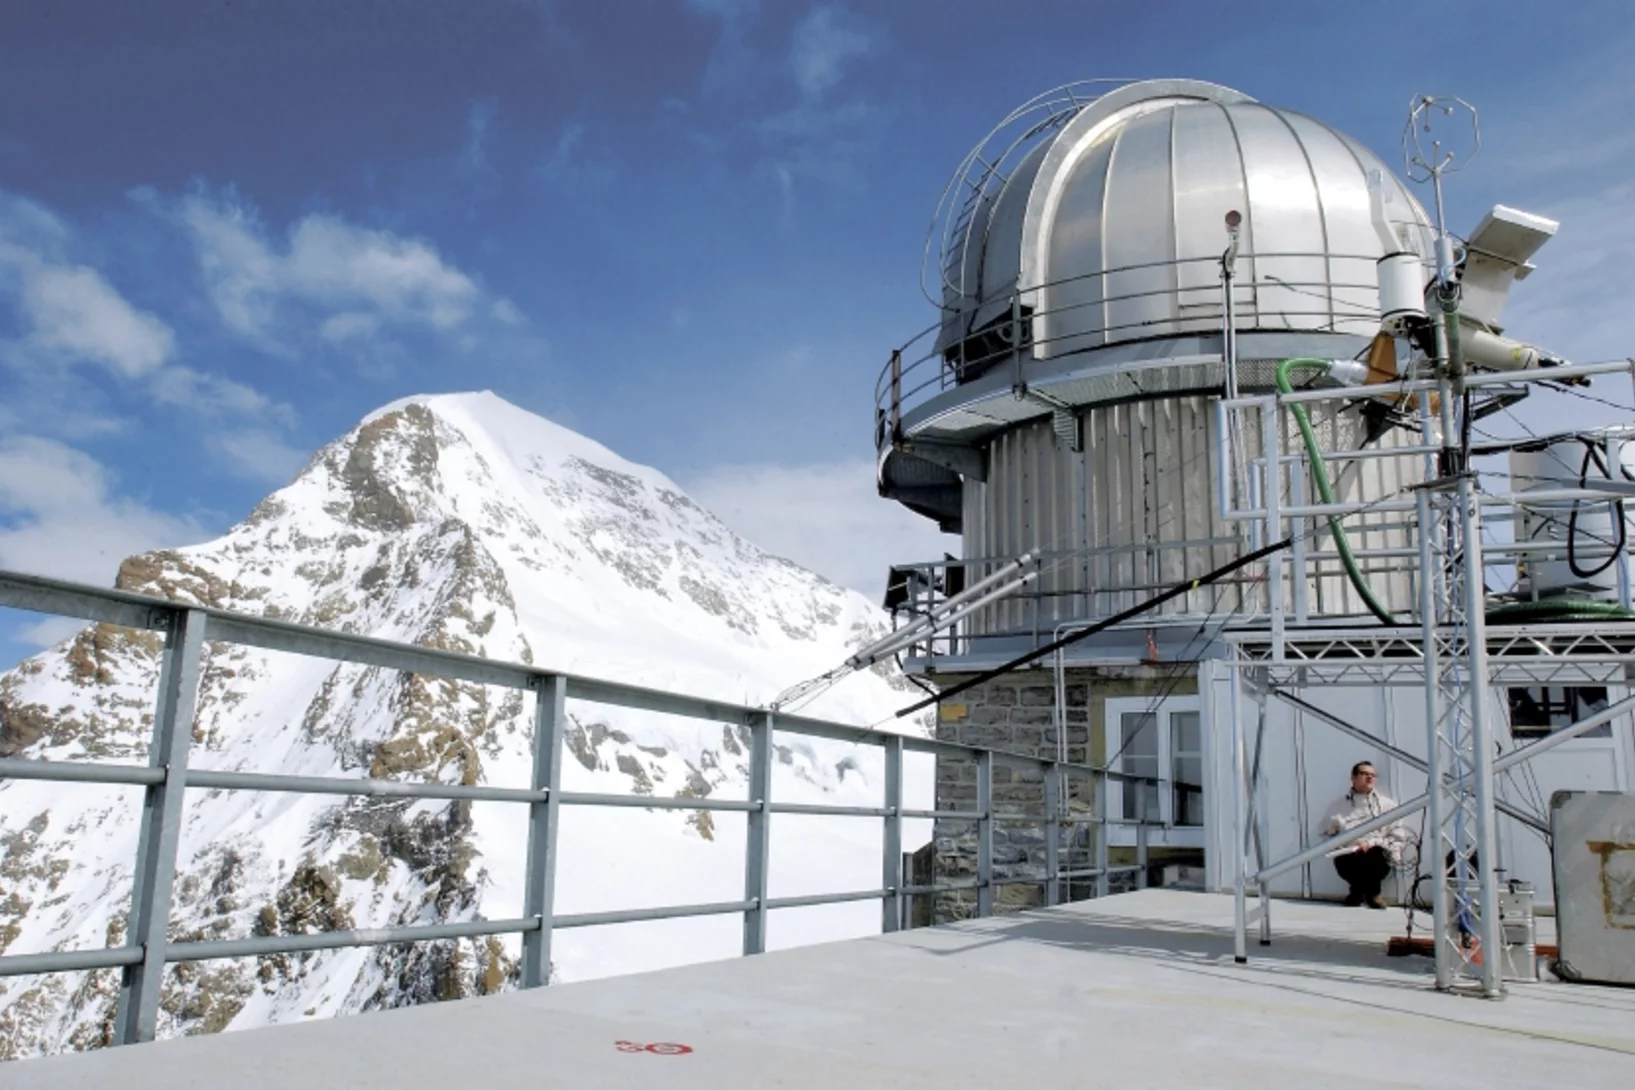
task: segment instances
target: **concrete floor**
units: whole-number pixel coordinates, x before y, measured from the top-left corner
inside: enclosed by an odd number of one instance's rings
[[[1306,903],[1274,905],[1274,946],[1252,949],[1248,967],[1231,962],[1230,897],[1156,889],[1019,915],[651,973],[410,1009],[0,1065],[0,1087],[298,1090],[601,1087],[1046,1087],[1298,1090],[1329,1087],[1528,1088],[1635,1087],[1635,990],[1561,984],[1513,985],[1503,1002],[1451,997],[1432,991],[1427,958],[1386,958],[1383,937],[1402,928],[1402,914]],[[637,1050],[648,1043],[686,1045],[690,1054]]]

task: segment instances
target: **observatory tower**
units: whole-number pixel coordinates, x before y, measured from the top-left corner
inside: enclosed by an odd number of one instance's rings
[[[1111,831],[1112,843],[1160,864],[1208,866],[1217,889],[1231,802],[1206,796],[1228,742],[1211,737],[1211,661],[1225,659],[1225,626],[1318,629],[1413,623],[1423,582],[1415,574],[1414,487],[1441,472],[1431,450],[1451,433],[1434,418],[1452,399],[1428,393],[1313,400],[1291,413],[1270,405],[1246,424],[1234,398],[1406,380],[1413,330],[1425,336],[1427,292],[1444,260],[1431,219],[1398,177],[1362,144],[1313,118],[1198,80],[1069,85],[1018,107],[966,157],[942,194],[927,242],[921,282],[939,320],[892,355],[876,385],[878,491],[962,538],[961,556],[893,568],[885,605],[927,634],[891,649],[940,692],[939,727],[946,737],[1156,778],[1160,791],[1111,787],[1105,800],[1061,789],[1062,808],[1161,823],[1163,829]],[[1500,207],[1483,223],[1484,248],[1460,255],[1459,366],[1536,367],[1539,353],[1502,337],[1504,298],[1556,224]],[[990,670],[1127,611],[1138,614],[993,679],[962,687]],[[937,833],[939,869],[972,872],[973,837],[951,825]],[[973,772],[941,766],[938,808],[964,809],[978,796]],[[1038,804],[1046,786],[1022,781],[990,785],[995,801]],[[1287,533],[1291,554],[1204,579]],[[998,831],[991,858],[1033,863],[1038,847]],[[1349,505],[1343,524],[1300,508]],[[1025,904],[1040,892],[1020,883],[997,893]],[[939,914],[964,914],[960,898],[944,896]]]
[[[1386,252],[1375,209],[1383,210],[1396,251],[1412,253],[1416,272],[1432,255],[1426,213],[1366,147],[1307,116],[1264,105],[1224,87],[1184,79],[1131,83],[1084,102],[1081,87],[1043,97],[1017,111],[972,153],[946,191],[931,235],[923,281],[943,317],[881,375],[877,403],[880,492],[962,535],[966,561],[1049,553],[1032,594],[980,612],[966,626],[970,652],[1002,654],[1063,623],[1107,616],[1240,555],[1240,530],[1219,518],[1220,445],[1212,403],[1227,390],[1224,340],[1230,304],[1240,392],[1272,390],[1277,363],[1288,358],[1362,359],[1381,326],[1377,265]],[[1376,414],[1312,413],[1329,450],[1418,440]],[[1367,608],[1336,565],[1298,592],[1318,615],[1364,614]],[[1355,466],[1336,483],[1343,497],[1367,499],[1401,490],[1406,466],[1392,461]],[[1168,619],[1255,607],[1242,583],[1190,593],[1161,608]],[[1408,581],[1382,573],[1374,590],[1388,609],[1411,606]],[[1370,545],[1407,545],[1369,532],[1364,517],[1353,532]],[[1236,247],[1229,302],[1222,257]]]

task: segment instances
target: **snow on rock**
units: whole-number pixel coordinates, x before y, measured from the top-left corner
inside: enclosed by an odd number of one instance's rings
[[[121,589],[752,705],[829,668],[888,626],[870,602],[741,539],[659,473],[487,393],[408,398],[375,412],[216,542],[128,558],[117,576]],[[170,920],[172,942],[521,916],[526,827],[522,806],[190,790]],[[525,693],[207,642],[191,758],[192,767],[527,786],[532,697]],[[160,1036],[238,1028],[490,992],[516,986],[518,943],[514,936],[173,965],[164,984]],[[12,781],[0,783],[0,952],[12,954],[122,944],[137,840],[138,789]],[[162,639],[156,634],[97,624],[0,676],[0,756],[145,762]],[[564,808],[555,899],[558,913],[741,898],[744,820],[737,812]],[[569,702],[563,782],[565,789],[693,798],[746,796],[747,732],[725,725]],[[111,1037],[118,971],[0,979],[0,1059],[98,1047]],[[553,979],[572,980],[735,954],[742,939],[737,915],[558,931]],[[790,816],[773,820],[773,896],[878,885],[879,822]],[[785,799],[879,804],[879,752],[778,734],[774,794]],[[802,713],[861,724],[878,722],[915,693],[895,672],[852,676]],[[877,931],[877,904],[774,913],[774,946]]]

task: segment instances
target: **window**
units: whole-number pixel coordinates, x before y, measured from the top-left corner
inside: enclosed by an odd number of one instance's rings
[[[1155,711],[1148,700],[1109,701],[1109,719],[1118,724],[1115,766],[1124,773],[1165,781],[1159,786],[1125,783],[1119,789],[1122,819],[1200,828],[1203,824],[1203,761],[1200,717],[1194,698],[1167,700]],[[1114,706],[1119,703],[1141,709],[1118,711]]]
[[[1121,715],[1120,748],[1121,770],[1133,775],[1161,778],[1160,741],[1156,713],[1126,712]],[[1123,819],[1140,820],[1157,823],[1163,821],[1161,793],[1151,785],[1127,784],[1123,791]]]
[[[1203,822],[1203,767],[1199,713],[1195,711],[1177,711],[1170,714],[1171,770],[1174,797],[1171,823],[1183,826],[1201,826]]]
[[[1546,687],[1508,688],[1507,693],[1512,735],[1518,738],[1543,736],[1573,724],[1608,707],[1608,692],[1605,686],[1544,686]],[[1611,723],[1606,723],[1579,736],[1589,738],[1611,738]]]

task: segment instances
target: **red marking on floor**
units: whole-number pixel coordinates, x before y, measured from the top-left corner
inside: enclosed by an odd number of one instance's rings
[[[673,1056],[690,1054],[695,1050],[689,1045],[670,1042],[658,1042],[644,1045],[640,1043],[626,1040],[618,1040],[614,1042],[616,1050],[627,1053],[638,1053],[643,1052],[659,1055]]]

